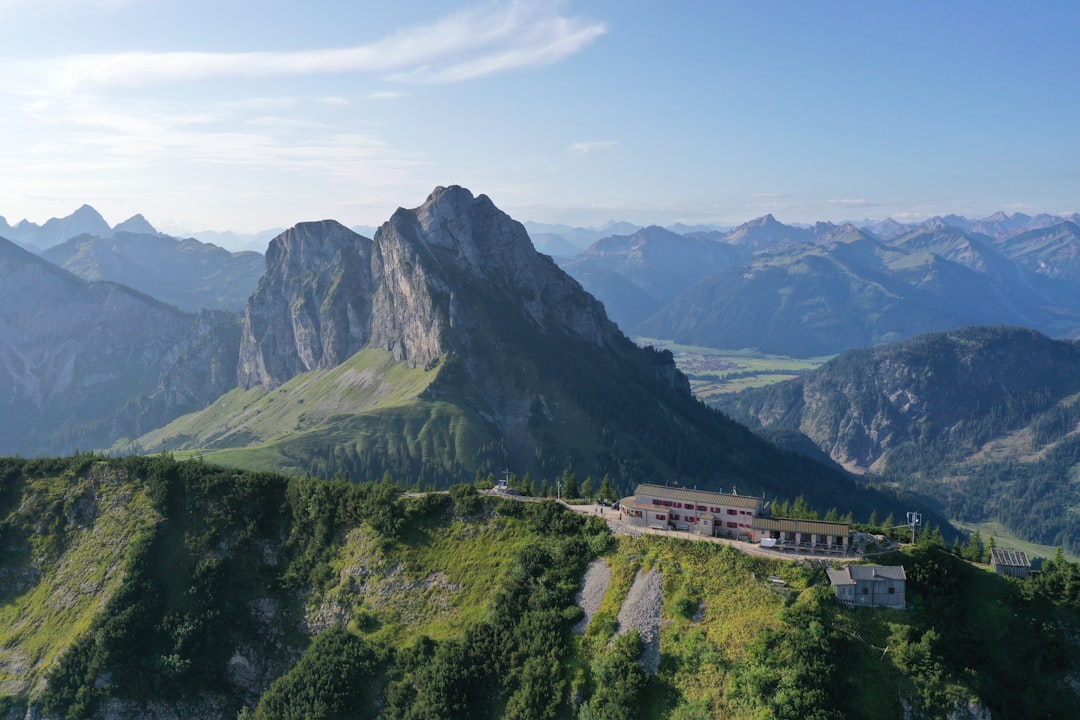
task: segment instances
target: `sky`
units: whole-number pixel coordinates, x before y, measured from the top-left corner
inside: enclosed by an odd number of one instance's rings
[[[435,186],[457,184],[486,195],[518,220],[594,227],[615,219],[641,224],[704,223],[733,226],[770,212],[785,223],[894,218],[911,221],[952,212],[978,218],[997,212],[1080,212],[1080,2],[1015,1],[679,0],[504,1],[284,0],[0,0],[0,213],[11,225],[23,218],[40,223],[89,203],[114,224],[139,212],[164,232],[224,230],[249,233],[329,217],[350,225],[380,225],[400,206],[418,207]]]

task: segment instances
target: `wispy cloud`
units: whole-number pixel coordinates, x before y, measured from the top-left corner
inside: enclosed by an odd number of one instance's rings
[[[880,207],[882,203],[865,199],[836,199],[826,201],[825,206],[830,209],[846,209],[865,208]]]
[[[572,143],[567,149],[567,152],[578,155],[584,155],[595,151],[609,148],[617,145],[619,141],[615,140],[609,140],[605,141],[593,141]]]
[[[603,23],[559,14],[555,3],[518,1],[486,4],[455,13],[430,24],[401,30],[369,44],[354,47],[283,52],[129,52],[73,55],[44,61],[19,63],[15,70],[51,80],[56,85],[69,90],[81,87],[136,87],[159,83],[198,81],[213,78],[252,78],[359,72],[380,74],[390,80],[418,83],[453,83],[522,68],[551,64],[577,52],[607,31]]]
[[[402,93],[395,91],[379,91],[381,92],[376,92],[370,95],[370,98],[376,100],[393,100],[401,97]]]

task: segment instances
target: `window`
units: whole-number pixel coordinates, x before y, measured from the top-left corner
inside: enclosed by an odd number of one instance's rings
[[[861,587],[861,594],[866,595],[868,594],[868,589],[867,587],[863,587],[862,589]]]
[[[680,518],[681,517],[677,514],[672,514],[671,517],[672,520],[679,520]]]
[[[888,594],[895,594],[895,587],[889,587],[888,590]]]
[[[738,524],[733,522],[727,522],[727,527],[730,528],[737,528]]]
[[[656,520],[658,520],[662,521],[666,519],[666,516],[662,514],[659,514],[655,516]]]
[[[736,515],[737,513],[737,511],[729,508],[728,510],[727,508],[727,514],[730,515]]]
[[[661,505],[661,501],[658,499],[653,499],[652,502],[652,504],[657,506]]]
[[[703,512],[707,510],[706,506],[702,505],[698,505],[696,508],[698,512],[699,511]]]

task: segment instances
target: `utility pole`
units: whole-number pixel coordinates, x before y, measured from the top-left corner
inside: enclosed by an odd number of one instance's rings
[[[907,512],[907,523],[912,527],[912,544],[916,543],[915,542],[916,526],[921,525],[921,513],[915,512]]]

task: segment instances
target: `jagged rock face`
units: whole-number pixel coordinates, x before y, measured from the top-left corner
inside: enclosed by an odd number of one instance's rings
[[[336,366],[363,347],[369,339],[372,288],[371,275],[371,241],[332,221],[299,224],[271,241],[266,256],[266,270],[258,288],[247,303],[237,373],[239,384],[247,389],[257,385],[275,387],[301,372]]]
[[[391,351],[396,359],[413,367],[424,367],[469,343],[485,314],[476,304],[495,305],[546,332],[567,331],[603,348],[626,342],[599,304],[548,258],[535,252],[523,226],[498,210],[486,196],[475,197],[462,187],[437,188],[422,206],[413,210],[399,209],[370,241],[331,221],[301,224],[273,240],[267,253],[265,276],[247,306],[238,371],[240,385],[275,387],[301,372],[336,366],[368,344]]]

